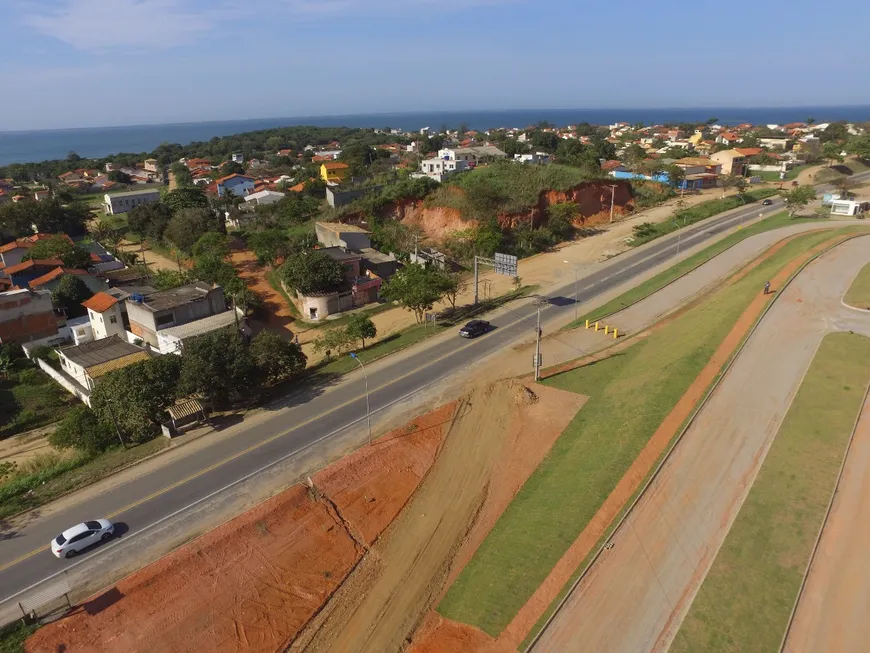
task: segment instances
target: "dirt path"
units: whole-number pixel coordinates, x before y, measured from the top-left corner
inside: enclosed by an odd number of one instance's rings
[[[271,286],[266,278],[267,268],[259,265],[254,254],[251,250],[237,250],[231,253],[230,261],[236,268],[240,276],[250,289],[262,296],[264,305],[263,310],[266,320],[264,326],[283,335],[287,335],[295,319],[284,297]]]
[[[177,270],[178,266],[177,262],[153,251],[146,244],[144,251],[144,257],[148,268],[152,270]],[[142,254],[142,246],[138,243],[131,243],[127,241],[122,241],[119,248],[123,251],[135,253],[140,256],[140,263]]]
[[[826,329],[827,322],[818,316],[838,305],[841,294],[830,295],[829,287],[846,289],[857,269],[849,275],[849,267],[866,260],[867,237],[848,242],[810,266],[782,295],[749,342],[634,511],[612,537],[613,548],[601,556],[546,631],[534,650],[546,651],[592,650],[606,652],[666,650],[706,573],[741,504]],[[761,294],[740,320],[750,325],[767,300]],[[772,283],[776,287],[789,272],[784,270]]]
[[[322,618],[315,621],[293,646],[292,650],[317,651],[369,651],[378,653],[399,650],[440,592],[452,559],[484,504],[489,481],[503,447],[511,441],[511,424],[528,417],[538,398],[519,383],[510,380],[473,391],[467,398],[435,464],[411,503],[344,585],[324,611]],[[499,503],[504,503],[517,490],[497,493]],[[484,511],[488,522],[494,522],[495,516]],[[564,404],[562,414],[574,415]],[[582,398],[573,397],[575,410]],[[506,465],[519,466],[508,457]],[[558,427],[550,437],[560,432]]]

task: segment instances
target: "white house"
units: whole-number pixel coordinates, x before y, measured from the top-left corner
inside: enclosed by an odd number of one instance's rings
[[[240,309],[236,308],[195,321],[161,330],[157,332],[158,349],[161,354],[181,354],[186,340],[221,329],[237,326],[243,334],[250,335],[251,332],[245,321],[244,312]]]
[[[88,391],[93,390],[97,380],[107,373],[150,358],[151,354],[145,350],[127,342],[117,335],[79,345],[71,346],[56,350],[58,355],[62,371],[77,382],[80,386]]]
[[[240,164],[244,162],[244,158],[242,154],[240,153],[233,153],[231,157],[231,160],[236,163]]]
[[[482,160],[489,159],[502,159],[506,157],[506,153],[494,146],[473,146],[475,147],[455,148],[447,148],[439,150],[438,155],[438,159],[461,160],[469,164],[475,165]]]
[[[125,213],[140,205],[156,202],[160,200],[160,192],[156,189],[150,190],[144,190],[110,194],[105,194],[104,199],[104,209],[107,214],[112,215]]]
[[[248,205],[253,206],[266,205],[276,203],[285,197],[285,193],[268,190],[263,190],[245,196],[244,200]]]
[[[104,292],[98,292],[82,304],[87,309],[94,340],[99,340],[114,335],[118,335],[126,340],[124,322],[122,310],[123,304],[121,300],[126,299],[127,293],[122,293],[120,297]]]
[[[427,176],[435,180],[440,182],[450,175],[468,169],[468,163],[464,160],[436,158],[423,160],[421,163],[421,171]]]
[[[514,154],[514,160],[521,163],[528,163],[540,165],[545,165],[550,163],[550,154],[543,152],[534,152],[536,153],[520,154]]]

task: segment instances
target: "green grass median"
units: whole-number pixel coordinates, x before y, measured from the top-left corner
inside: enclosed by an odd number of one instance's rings
[[[870,265],[866,265],[859,273],[851,285],[844,298],[844,302],[849,305],[859,309],[870,310]]]
[[[833,333],[824,338],[747,497],[689,611],[670,649],[673,653],[704,651],[778,651],[816,538],[833,491],[842,460],[870,378],[870,338],[850,333]]]
[[[593,321],[602,319],[619,311],[655,293],[682,276],[707,262],[736,244],[752,236],[775,229],[803,223],[818,223],[823,227],[825,220],[817,217],[801,217],[791,218],[783,211],[733,232],[709,247],[678,263],[657,275],[639,284],[626,292],[592,311],[569,325],[566,329],[576,328],[584,323],[586,319]]]
[[[724,287],[677,320],[629,348],[605,360],[547,379],[547,384],[591,397],[553,446],[552,451],[518,493],[437,608],[445,617],[476,626],[495,637],[503,630],[590,521],[652,435],[709,360],[766,279],[771,278],[793,258],[833,236],[833,230],[799,236],[731,286]]]

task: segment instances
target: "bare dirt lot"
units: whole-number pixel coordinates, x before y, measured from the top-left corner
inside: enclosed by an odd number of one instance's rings
[[[582,403],[584,398],[566,392],[547,390],[544,400],[536,394],[537,386],[529,388],[515,381],[506,381],[473,391],[460,405],[459,414],[428,476],[406,509],[291,649],[309,651],[392,651],[401,649],[438,595],[451,571],[451,563],[469,533],[468,544],[457,559],[459,566],[468,559],[496,519]],[[529,449],[529,461],[521,456],[531,437],[540,441]]]
[[[432,463],[444,431],[456,408],[452,403],[420,417],[315,475],[315,489],[298,484],[132,575],[77,607],[70,615],[39,630],[27,643],[29,653],[68,651],[272,651],[282,649],[316,613],[363,556],[368,546],[405,504]],[[344,510],[354,519],[347,521]]]

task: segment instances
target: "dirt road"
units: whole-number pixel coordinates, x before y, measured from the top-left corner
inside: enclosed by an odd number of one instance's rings
[[[614,546],[603,554],[540,639],[535,651],[661,651],[668,647],[746,495],[824,333],[838,328],[837,316],[851,320],[839,301],[855,274],[867,261],[867,236],[846,243],[809,266],[779,298],[643,498],[611,540]]]

